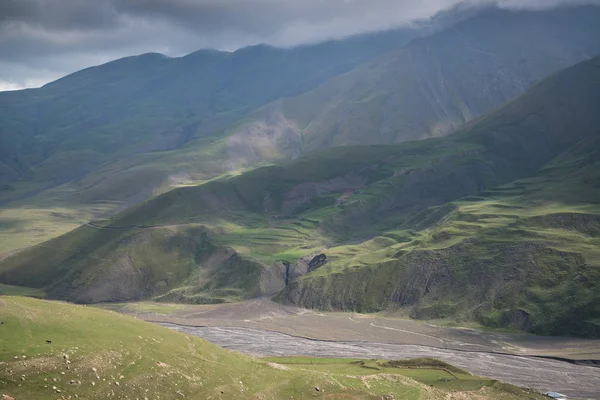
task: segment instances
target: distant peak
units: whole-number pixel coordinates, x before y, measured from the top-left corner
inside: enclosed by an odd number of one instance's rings
[[[440,10],[430,17],[426,19],[414,21],[413,24],[417,26],[428,26],[435,29],[443,29],[483,13],[498,9],[497,2],[492,0],[491,0],[480,3],[475,3],[468,1],[461,1],[447,8]]]
[[[149,53],[144,53],[139,55],[138,57],[143,58],[163,59],[167,59],[170,58],[170,57],[164,54],[155,52],[147,52]]]
[[[208,57],[212,57],[220,55],[228,54],[229,52],[222,51],[214,49],[200,49],[196,51],[195,51],[184,56],[183,58],[188,59],[195,59]]]
[[[276,50],[277,48],[273,46],[263,43],[255,45],[254,45],[241,48],[235,51],[234,53],[257,52],[260,51],[269,51]]]

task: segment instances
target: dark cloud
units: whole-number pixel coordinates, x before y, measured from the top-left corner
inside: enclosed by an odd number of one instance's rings
[[[92,0],[0,0],[0,89],[37,85],[85,67],[124,56],[152,51],[177,56],[205,47],[229,50],[257,43],[267,43],[278,46],[288,46],[399,26],[414,20],[428,17],[441,10],[457,4],[460,0]],[[504,7],[530,8],[549,7],[567,3],[599,3],[600,0],[496,0],[497,4]],[[473,4],[488,3],[492,0],[467,0]]]
[[[110,1],[51,0],[1,0],[0,5],[0,18],[3,23],[24,23],[36,27],[44,29],[60,30],[83,29],[87,30],[92,29],[109,28],[116,25],[118,14]]]

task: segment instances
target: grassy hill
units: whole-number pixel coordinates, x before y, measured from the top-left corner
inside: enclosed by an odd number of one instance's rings
[[[225,151],[227,137],[232,126],[257,107],[282,96],[296,95],[313,87],[429,30],[426,26],[359,36],[337,41],[288,49],[255,46],[235,52],[199,51],[181,58],[170,58],[157,54],[146,54],[122,59],[80,71],[38,89],[0,93],[0,255],[44,241],[73,229],[85,222],[112,214],[128,205],[144,200],[173,186],[201,182],[230,171],[245,168],[258,160],[244,160],[240,157],[228,158]],[[265,153],[264,158],[275,157]]]
[[[0,395],[18,399],[76,398],[97,399],[114,398],[197,399],[268,399],[293,398],[379,399],[383,396],[411,399],[445,399],[451,397],[487,399],[539,399],[539,395],[488,379],[478,377],[436,360],[420,360],[383,364],[378,368],[360,368],[360,360],[326,360],[306,358],[289,358],[285,360],[260,360],[225,350],[199,339],[113,312],[93,308],[26,298],[0,296]]]
[[[2,194],[5,201],[32,194],[39,190],[80,179],[103,164],[129,158],[133,155],[175,150],[195,141],[196,149],[222,135],[225,129],[259,106],[281,97],[302,93],[341,73],[346,72],[362,62],[406,42],[423,31],[416,29],[401,29],[392,31],[288,49],[281,49],[260,45],[229,52],[201,50],[179,58],[171,58],[158,54],[146,54],[121,59],[74,73],[37,89],[0,93],[0,183],[6,184]],[[12,180],[20,183],[11,185]]]
[[[390,306],[406,308],[407,314],[418,319],[474,320],[488,326],[525,330],[542,334],[600,336],[599,314],[600,214],[598,175],[598,141],[585,140],[580,146],[594,146],[595,150],[587,159],[570,158],[569,165],[560,168],[555,160],[532,178],[524,179],[440,206],[427,209],[399,225],[366,242],[327,249],[329,264],[290,283],[279,297],[281,301],[317,308],[374,311]]]
[[[454,318],[542,333],[598,336],[599,235],[598,226],[598,147],[600,135],[600,59],[596,58],[565,70],[545,80],[520,97],[449,136],[391,146],[339,147],[314,153],[291,162],[261,168],[230,178],[173,190],[108,219],[84,227],[0,261],[0,283],[44,289],[48,296],[82,302],[92,302],[154,298],[159,300],[206,303],[277,294],[279,300],[309,307],[372,311],[401,306],[416,318]],[[324,266],[310,265],[311,257],[322,252],[328,257]]]
[[[414,40],[407,45],[400,40],[389,52],[362,63],[352,70],[340,74],[294,96],[286,94],[230,123],[215,137],[195,141],[176,151],[141,156],[96,170],[78,184],[78,198],[84,201],[103,199],[121,200],[147,190],[148,185],[142,187],[138,182],[150,182],[153,187],[164,185],[166,176],[189,182],[206,180],[218,175],[242,170],[269,161],[294,158],[321,148],[339,145],[385,144],[442,135],[519,95],[534,83],[561,69],[600,54],[600,30],[595,22],[600,16],[600,7],[576,7],[547,12],[516,12],[488,10],[434,35]]]
[[[175,187],[201,183],[281,159],[292,159],[324,147],[363,144],[384,144],[441,135],[507,101],[552,72],[600,53],[599,7],[578,7],[538,12],[514,12],[485,9],[448,13],[446,22],[430,21],[412,28],[361,36],[340,41],[288,49],[257,46],[233,52],[201,51],[174,60],[155,53],[126,58],[73,74],[39,89],[0,93],[0,216],[0,254],[47,240],[90,220],[101,218]]]
[[[594,114],[600,99],[600,66],[596,60],[575,67],[546,80],[521,97],[487,117],[475,122],[443,141],[448,144],[450,138],[484,144],[486,151],[463,154],[459,160],[443,164],[444,170],[430,169],[429,175],[419,176],[413,187],[402,186],[396,198],[376,202],[379,206],[377,217],[366,219],[371,224],[377,224],[382,214],[391,206],[395,213],[388,213],[393,229],[381,229],[384,233],[366,242],[326,250],[331,262],[291,283],[279,297],[281,301],[312,307],[375,311],[389,306],[404,307],[414,318],[474,320],[489,326],[508,327],[546,334],[600,335],[598,286],[600,282],[599,269],[599,177],[598,172],[600,126],[597,117],[580,119],[583,125],[568,127],[563,111]],[[418,203],[423,207],[431,198],[448,193],[452,189],[463,192],[449,203],[430,207],[404,219],[394,217],[405,210],[416,191],[427,199]],[[351,214],[351,221],[360,220],[369,214],[359,210]],[[530,177],[509,182],[519,174]],[[561,141],[571,135],[573,141],[569,143]],[[479,195],[462,197],[470,192]]]

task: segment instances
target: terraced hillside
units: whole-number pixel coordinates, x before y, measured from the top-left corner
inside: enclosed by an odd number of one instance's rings
[[[393,146],[341,147],[315,153],[292,162],[256,169],[236,177],[174,190],[117,215],[111,220],[88,225],[0,262],[0,283],[44,289],[50,297],[86,302],[155,298],[159,300],[203,303],[277,294],[279,300],[309,307],[372,311],[392,306],[403,307],[416,318],[452,318],[475,320],[486,325],[509,327],[542,333],[599,336],[598,278],[598,147],[600,131],[600,59],[596,58],[568,69],[541,82],[524,95],[449,136]]]
[[[405,362],[383,364],[379,369],[360,368],[361,360],[336,361],[306,358],[285,360],[286,365],[267,360],[263,361],[219,348],[203,340],[112,312],[92,308],[25,298],[1,296],[0,301],[0,394],[5,399],[85,398],[90,399],[122,398],[199,399],[268,399],[293,398],[380,399],[383,395],[389,398],[426,399],[470,398],[475,399],[540,399],[540,395],[488,379],[476,377],[450,365],[434,360],[413,360],[409,365]],[[302,363],[316,364],[321,368],[305,367]]]
[[[545,334],[599,336],[600,234],[599,174],[600,141],[596,138],[584,142],[545,167],[534,177],[517,181],[437,207],[428,208],[397,227],[365,242],[327,249],[326,253],[330,262],[321,268],[290,283],[279,297],[281,301],[316,308],[373,311],[389,306],[405,307],[410,316],[420,319],[442,319],[475,320],[487,326],[511,328]]]
[[[599,7],[573,7],[549,11],[519,12],[485,9],[455,19],[452,12],[447,22],[398,30],[286,50],[260,45],[230,53],[203,50],[175,60],[154,53],[124,59],[78,72],[38,89],[0,94],[0,233],[0,254],[44,241],[92,219],[101,218],[174,187],[196,184],[282,159],[291,159],[329,146],[390,143],[443,135],[523,92],[527,87],[554,72],[600,53]]]

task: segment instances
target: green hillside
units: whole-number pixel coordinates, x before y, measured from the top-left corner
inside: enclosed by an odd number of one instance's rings
[[[201,50],[179,58],[171,58],[158,54],[146,54],[121,59],[74,73],[37,89],[0,93],[0,183],[5,184],[1,200],[17,199],[57,185],[78,180],[107,162],[117,162],[112,168],[128,169],[118,164],[137,154],[148,154],[179,149],[189,144],[197,150],[224,134],[225,130],[257,107],[281,97],[295,95],[317,86],[333,76],[346,72],[361,63],[406,42],[422,32],[417,29],[401,29],[392,31],[288,49],[281,49],[260,45],[229,52]],[[128,199],[125,192],[120,199]],[[215,167],[210,173],[223,168]],[[158,164],[154,169],[161,172]]]
[[[329,264],[290,283],[278,297],[282,301],[314,308],[376,311],[389,306],[404,307],[411,317],[421,319],[475,320],[486,326],[510,328],[543,334],[600,336],[600,295],[600,213],[599,138],[581,142],[580,147],[594,146],[594,151],[579,160],[571,154],[561,156],[568,164],[563,166],[554,161],[532,178],[521,180],[437,207],[428,208],[398,226],[366,242],[327,249]]]
[[[495,381],[474,376],[452,366],[432,360],[415,360],[410,364],[402,362],[369,369],[357,367],[359,360],[286,359],[284,365],[268,360],[260,360],[222,349],[205,341],[112,312],[93,308],[17,297],[0,297],[0,397],[20,399],[76,398],[95,399],[117,398],[190,399],[271,399],[292,398],[380,399],[383,395],[406,399],[443,399],[450,395],[475,396],[482,399],[536,399],[542,396]],[[318,363],[320,368],[301,365]]]
[[[545,12],[513,12],[493,10],[484,12],[439,33],[414,40],[406,46],[399,40],[391,50],[296,96],[286,95],[249,113],[225,126],[217,135],[195,141],[176,151],[146,154],[103,167],[78,182],[77,199],[85,201],[104,199],[121,201],[153,188],[160,188],[178,181],[197,182],[258,165],[266,161],[294,158],[321,148],[339,145],[385,144],[446,134],[466,122],[487,112],[520,94],[532,84],[561,69],[600,54],[599,29],[596,22],[600,15],[600,7],[578,7]],[[506,34],[506,26],[511,26],[510,35]],[[171,175],[171,183],[164,181]]]
[[[227,172],[245,168],[258,161],[226,156],[226,138],[233,125],[259,106],[280,97],[301,93],[382,53],[428,31],[427,26],[413,29],[401,29],[289,49],[278,49],[267,46],[255,46],[232,53],[202,50],[181,58],[168,58],[159,54],[147,54],[122,59],[74,73],[39,89],[0,93],[0,255],[53,238],[91,220],[113,214],[128,205],[144,200],[175,186],[201,182]],[[280,158],[281,154],[264,154],[265,158]]]
[[[272,161],[296,158],[325,147],[344,145],[383,144],[443,135],[523,92],[527,87],[553,72],[600,53],[598,20],[600,15],[599,7],[577,7],[535,12],[509,12],[491,8],[470,12],[459,18],[451,12],[447,22],[428,22],[413,28],[350,38],[340,41],[288,49],[257,46],[233,52],[201,51],[174,60],[155,53],[126,58],[76,73],[38,89],[0,93],[0,243],[0,255],[50,239],[92,219],[102,218],[175,187],[186,186],[241,172]]]
[[[83,226],[70,233],[0,261],[0,283],[44,289],[48,296],[80,302],[93,302],[153,298],[164,301],[208,303],[275,294],[280,301],[316,308],[374,311],[390,307],[404,307],[414,318],[454,318],[542,333],[598,336],[599,235],[598,154],[600,131],[600,59],[596,58],[565,70],[537,84],[524,95],[449,136],[391,146],[339,147],[314,153],[291,162],[260,168],[240,175],[194,187],[176,189],[130,209],[109,220]],[[311,257],[322,252],[328,258],[324,266],[310,264]]]

